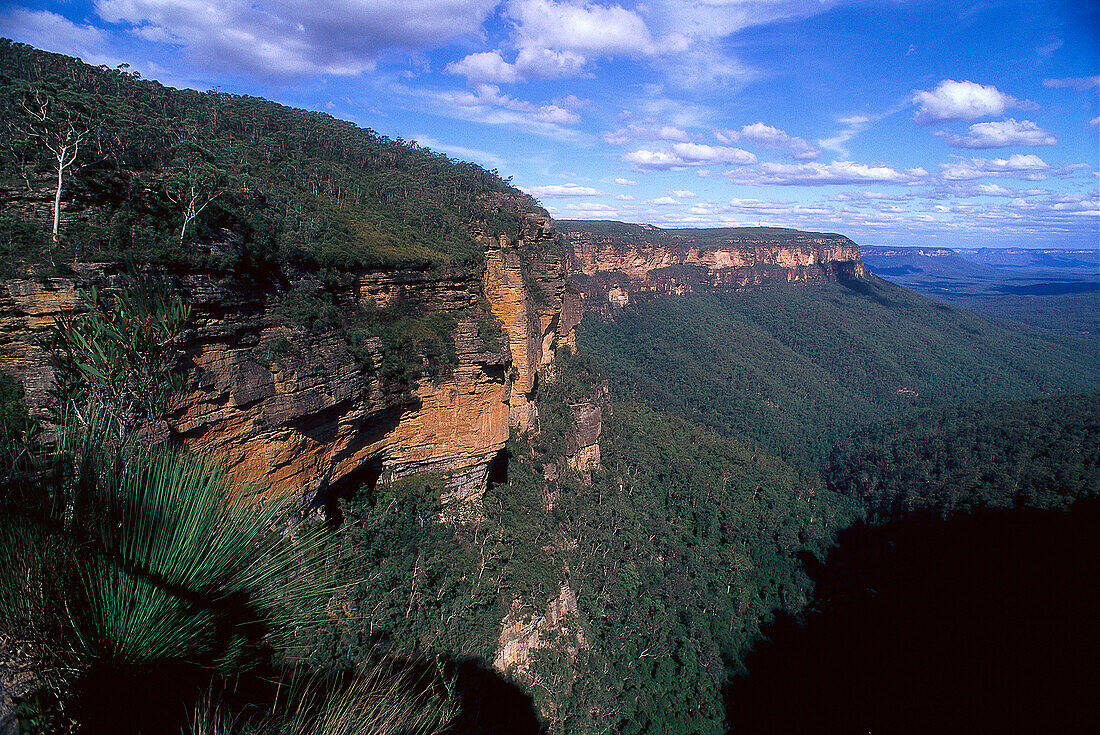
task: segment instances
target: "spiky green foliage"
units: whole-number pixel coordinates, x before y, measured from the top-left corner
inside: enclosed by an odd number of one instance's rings
[[[242,671],[261,663],[271,649],[287,649],[298,629],[314,620],[332,589],[319,574],[324,529],[300,525],[287,534],[294,510],[288,501],[266,498],[229,482],[222,470],[173,447],[120,445],[108,438],[118,432],[111,417],[99,411],[63,424],[49,470],[19,498],[8,498],[20,509],[0,515],[0,544],[5,568],[0,576],[0,629],[43,652],[43,679],[61,702],[76,701],[76,709],[87,708],[106,682],[126,683],[171,667],[224,672]]]
[[[190,722],[189,735],[393,735],[431,735],[442,732],[457,711],[453,695],[445,688],[434,687],[428,677],[420,677],[407,671],[396,672],[384,664],[376,663],[348,681],[333,681],[329,678],[313,676],[291,681],[284,685],[286,690],[272,705],[242,716],[217,703],[213,697],[208,697],[197,706]]]
[[[0,372],[0,492],[20,476],[26,473],[33,458],[32,449],[38,430],[37,423],[30,418],[23,397],[23,389],[19,382]]]
[[[130,431],[141,421],[158,418],[167,410],[169,403],[184,387],[184,374],[176,370],[178,355],[177,344],[191,309],[173,292],[165,279],[149,274],[136,273],[126,279],[123,290],[110,299],[95,286],[80,293],[85,310],[62,315],[56,320],[52,349],[59,405],[91,403],[105,410],[122,433]]]

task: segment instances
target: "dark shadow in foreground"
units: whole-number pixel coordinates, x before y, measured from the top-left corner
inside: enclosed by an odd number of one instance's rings
[[[809,567],[818,589],[803,624],[786,615],[765,630],[766,639],[747,657],[748,677],[736,679],[726,690],[727,730],[732,733],[960,733],[1093,733],[1100,716],[1100,596],[1100,500],[1080,501],[1072,511],[987,510],[945,521],[928,514],[875,527],[860,524],[844,532],[825,566],[810,560]]]
[[[539,735],[542,730],[531,699],[519,687],[503,678],[498,672],[490,668],[482,661],[470,659],[457,664],[455,685],[461,702],[460,713],[447,732],[453,735]]]

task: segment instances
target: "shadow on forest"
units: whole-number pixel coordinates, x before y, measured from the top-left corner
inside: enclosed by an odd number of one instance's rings
[[[461,712],[447,732],[455,735],[539,735],[541,726],[530,697],[483,662],[476,660],[467,660],[458,664],[456,686],[461,702]]]
[[[1100,500],[1080,501],[1072,511],[986,510],[945,521],[930,515],[915,516],[876,527],[859,524],[843,532],[824,566],[812,559],[807,566],[818,587],[813,604],[800,621],[783,615],[764,631],[767,638],[747,658],[748,676],[734,681],[726,690],[727,731],[734,733],[1010,733],[1093,732],[1100,712],[1100,627],[1097,618],[1097,586],[1100,581]]]
[[[209,670],[185,663],[169,663],[140,671],[101,667],[80,682],[79,696],[71,702],[70,712],[84,724],[83,733],[143,733],[147,735],[177,735],[191,731],[188,726],[196,707],[208,696],[231,712],[252,714],[285,696],[285,675],[269,668],[226,679],[211,678]],[[517,686],[479,660],[441,661],[443,669],[452,680],[460,705],[460,712],[445,731],[451,735],[539,735],[541,726],[531,699]],[[441,685],[430,662],[393,662],[413,674],[414,680],[429,684],[434,678],[437,691]],[[346,685],[354,676],[354,672],[328,674],[332,687]]]

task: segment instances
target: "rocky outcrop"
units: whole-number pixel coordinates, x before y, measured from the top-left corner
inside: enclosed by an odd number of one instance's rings
[[[592,473],[600,468],[601,458],[599,440],[602,429],[602,412],[600,406],[592,402],[584,402],[570,406],[570,413],[573,426],[573,430],[567,437],[568,464],[580,478],[583,484],[590,484]]]
[[[492,313],[500,322],[507,337],[511,356],[509,422],[520,431],[528,431],[535,426],[537,411],[532,401],[539,376],[552,363],[555,350],[559,345],[574,347],[573,329],[580,322],[581,310],[578,294],[566,291],[564,253],[556,242],[548,221],[539,222],[539,234],[527,242],[514,243],[505,237],[486,237],[482,239],[486,247],[484,293]]]
[[[551,715],[546,710],[565,699],[565,692],[577,675],[573,666],[580,651],[588,646],[578,614],[577,598],[567,581],[561,585],[558,595],[548,600],[544,610],[527,609],[516,599],[502,622],[499,640],[493,666],[502,673],[528,686],[543,686],[545,690],[539,699],[543,704],[543,716]],[[553,686],[537,679],[532,670],[533,658],[539,651],[553,649],[564,653],[569,663],[568,681],[553,682]]]
[[[548,367],[559,344],[569,344],[577,315],[562,319],[565,291],[563,261],[547,220],[530,216],[519,238],[480,235],[487,252],[484,270],[434,273],[417,269],[345,274],[338,299],[350,310],[364,304],[383,308],[399,304],[418,315],[444,311],[456,315],[454,366],[421,378],[405,393],[360,366],[340,334],[310,334],[275,317],[280,288],[267,284],[245,285],[209,274],[189,273],[180,286],[193,310],[183,350],[189,388],[169,420],[174,435],[186,445],[220,460],[235,478],[296,496],[304,503],[354,491],[361,485],[432,472],[446,477],[445,501],[477,508],[485,489],[490,465],[514,430],[529,431],[535,414],[532,401],[539,373]],[[30,405],[45,414],[53,378],[41,341],[58,315],[79,305],[77,290],[95,283],[108,290],[118,284],[108,267],[87,266],[71,277],[44,281],[10,280],[0,286],[0,370],[23,381]],[[381,362],[382,340],[373,337],[363,346],[376,366]],[[503,339],[491,338],[498,328]]]
[[[777,283],[821,283],[849,278],[861,278],[866,275],[857,245],[841,235],[760,228],[729,228],[718,230],[664,230],[650,226],[632,226],[619,223],[569,223],[565,228],[573,256],[572,265],[587,308],[603,310],[624,305],[643,294],[681,294],[712,290],[735,290]]]

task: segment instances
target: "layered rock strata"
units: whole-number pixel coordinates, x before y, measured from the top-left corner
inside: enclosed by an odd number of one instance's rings
[[[562,319],[566,295],[562,257],[546,220],[530,216],[520,238],[480,235],[487,254],[484,271],[437,273],[409,270],[346,274],[340,297],[349,307],[364,303],[381,308],[399,303],[418,314],[446,311],[459,315],[454,335],[456,363],[446,372],[420,378],[407,394],[360,368],[340,334],[310,335],[275,318],[279,289],[263,285],[247,287],[209,274],[189,274],[180,286],[193,311],[182,352],[189,388],[168,421],[175,436],[188,446],[220,460],[234,477],[312,502],[320,496],[350,493],[362,484],[432,472],[446,477],[445,502],[477,506],[485,489],[490,465],[514,430],[529,430],[534,416],[533,393],[558,344],[570,344],[577,315]],[[109,291],[118,280],[103,266],[86,268],[72,277],[44,281],[10,280],[0,286],[0,370],[23,381],[30,406],[45,415],[53,376],[42,341],[58,315],[79,306],[78,289],[97,284]],[[485,321],[497,320],[503,333],[498,345],[486,343]],[[381,362],[382,341],[373,337],[364,345],[376,365]]]
[[[574,222],[565,228],[571,246],[572,268],[585,300],[585,308],[603,310],[628,304],[632,299],[649,294],[681,294],[712,290],[735,290],[777,283],[819,283],[866,276],[857,244],[840,235],[759,228],[729,228],[721,230],[664,230],[650,226],[630,226],[613,223],[603,227]]]

